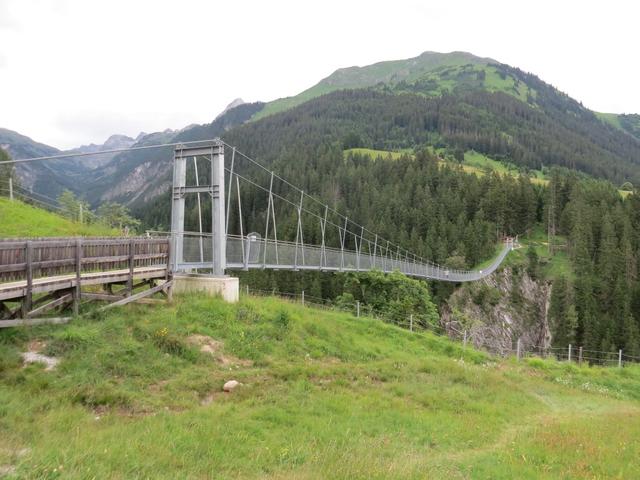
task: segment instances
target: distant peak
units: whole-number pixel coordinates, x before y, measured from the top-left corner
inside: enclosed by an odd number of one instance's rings
[[[134,139],[128,136],[120,134],[114,134],[107,139],[103,145],[103,147],[108,148],[126,148],[130,146],[134,143]]]
[[[219,118],[229,111],[230,110],[246,103],[241,98],[237,98],[232,101],[232,102],[228,104],[222,112],[218,114],[214,120]]]

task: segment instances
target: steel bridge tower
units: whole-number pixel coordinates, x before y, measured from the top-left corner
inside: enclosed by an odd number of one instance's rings
[[[224,144],[217,139],[194,146],[179,145],[175,147],[173,163],[173,178],[171,196],[171,233],[172,269],[177,279],[176,290],[207,290],[219,293],[226,297],[227,293],[237,299],[238,295],[238,278],[225,277],[226,261],[225,182]],[[197,268],[210,270],[210,276],[190,275],[193,269],[191,262],[185,262],[185,199],[187,195],[197,195],[200,233],[197,239],[200,257]],[[202,196],[209,196],[211,207],[211,232],[202,232]],[[201,183],[198,168],[198,162],[208,162],[209,172],[206,182]],[[187,185],[187,169],[191,158],[193,162],[195,185]]]

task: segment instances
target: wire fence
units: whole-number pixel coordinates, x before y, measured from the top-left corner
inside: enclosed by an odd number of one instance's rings
[[[544,345],[526,344],[519,339],[515,340],[510,348],[497,348],[491,343],[474,336],[473,331],[458,328],[450,324],[442,325],[433,323],[423,315],[411,314],[400,319],[389,316],[386,312],[376,311],[369,306],[358,301],[354,302],[335,301],[307,295],[304,291],[297,293],[280,292],[276,289],[270,290],[255,289],[245,285],[242,290],[242,294],[257,296],[272,296],[305,306],[319,309],[350,313],[356,317],[365,316],[393,324],[411,331],[420,332],[428,331],[436,335],[460,342],[466,347],[470,347],[484,351],[492,355],[504,357],[514,357],[518,360],[535,358],[550,359],[582,365],[597,365],[607,367],[622,367],[626,365],[640,362],[640,357],[626,354],[621,350],[615,351],[602,351],[585,349],[579,346],[555,347],[551,345]]]

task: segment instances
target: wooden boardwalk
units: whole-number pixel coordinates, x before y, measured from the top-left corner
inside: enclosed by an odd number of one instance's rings
[[[0,241],[0,328],[19,325],[61,321],[59,317],[38,317],[43,314],[55,310],[62,311],[70,306],[76,314],[82,299],[114,302],[110,305],[119,305],[135,301],[154,301],[146,297],[159,292],[168,298],[171,293],[172,283],[169,266],[170,246],[168,239],[146,238],[105,238],[101,239],[67,238],[52,239],[6,240]],[[138,291],[145,286],[150,288]]]

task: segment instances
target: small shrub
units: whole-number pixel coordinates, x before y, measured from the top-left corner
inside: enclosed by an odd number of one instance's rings
[[[499,290],[483,283],[478,286],[478,288],[473,292],[472,296],[473,302],[477,305],[481,307],[485,307],[489,305],[494,306],[498,304],[500,300],[501,295]]]
[[[114,386],[104,383],[96,385],[83,385],[72,397],[73,402],[91,408],[102,406],[116,407],[121,406],[130,406],[131,400],[126,393],[118,390]]]
[[[154,332],[152,339],[154,344],[162,351],[171,355],[178,356],[191,361],[195,361],[199,355],[191,349],[180,337],[170,332],[167,327],[162,327]]]
[[[547,370],[549,369],[549,365],[543,359],[539,358],[529,358],[528,360],[527,358],[527,363],[530,367],[538,369]]]
[[[289,313],[285,311],[280,311],[272,320],[273,324],[279,329],[285,331],[289,329],[290,319]]]
[[[96,335],[94,331],[81,327],[70,326],[62,330],[55,333],[52,339],[48,344],[45,350],[45,354],[52,356],[61,356],[69,352],[87,347],[96,341]]]

